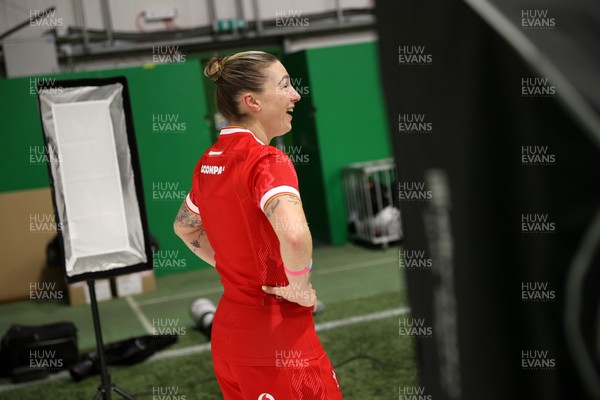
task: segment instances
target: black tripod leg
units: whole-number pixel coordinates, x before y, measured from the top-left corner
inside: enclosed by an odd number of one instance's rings
[[[93,400],[99,400],[103,398],[104,392],[102,388],[100,387],[97,391],[95,395]]]
[[[125,392],[117,386],[113,384],[112,389],[115,392],[125,399],[130,400],[135,400],[135,398]]]

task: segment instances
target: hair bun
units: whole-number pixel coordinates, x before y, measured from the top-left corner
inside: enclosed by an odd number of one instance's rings
[[[213,56],[208,62],[204,70],[204,75],[210,79],[216,82],[219,80],[223,72],[224,68],[226,62],[229,57],[221,57]]]

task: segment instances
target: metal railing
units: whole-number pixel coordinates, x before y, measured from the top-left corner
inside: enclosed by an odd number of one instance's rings
[[[400,240],[402,236],[400,213],[394,193],[392,189],[395,183],[395,165],[392,159],[374,161],[352,164],[343,169],[342,173],[349,238],[387,247],[388,243]]]

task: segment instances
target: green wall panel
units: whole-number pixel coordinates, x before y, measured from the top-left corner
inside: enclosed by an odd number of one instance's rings
[[[385,116],[385,110],[380,78],[376,42],[306,50],[306,54],[311,86],[311,99],[316,115],[316,127],[325,194],[325,205],[329,219],[332,245],[344,244],[347,240],[347,230],[341,173],[342,169],[350,163],[392,157],[390,137]]]
[[[293,85],[302,97],[295,107],[292,131],[284,136],[285,141],[284,148],[290,154],[298,175],[303,205],[314,243],[331,243],[330,226],[327,210],[325,206],[325,193],[321,163],[311,91],[312,86],[307,66],[306,52],[302,51],[286,56],[283,61],[292,80]]]
[[[49,186],[48,172],[45,162],[44,145],[39,118],[37,111],[37,98],[35,94],[35,81],[25,78],[18,79],[0,79],[0,112],[2,147],[6,150],[0,160],[0,169],[2,173],[0,179],[0,192],[37,188]]]

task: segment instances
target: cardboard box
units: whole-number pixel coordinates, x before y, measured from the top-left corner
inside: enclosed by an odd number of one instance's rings
[[[3,228],[0,232],[0,243],[2,243],[2,259],[0,271],[0,303],[24,300],[30,299],[30,286],[39,282],[45,282],[46,264],[46,247],[48,243],[56,234],[56,227],[50,189],[44,189],[25,190],[0,194],[0,207],[3,211]]]
[[[87,282],[83,281],[70,284],[68,286],[69,303],[73,305],[90,304],[90,296]],[[98,302],[109,300],[114,296],[112,296],[110,280],[108,279],[95,280],[95,285],[96,297]]]
[[[153,270],[148,270],[130,274],[117,276],[112,279],[113,293],[115,297],[125,297],[149,292],[156,290],[156,284],[154,272]]]

